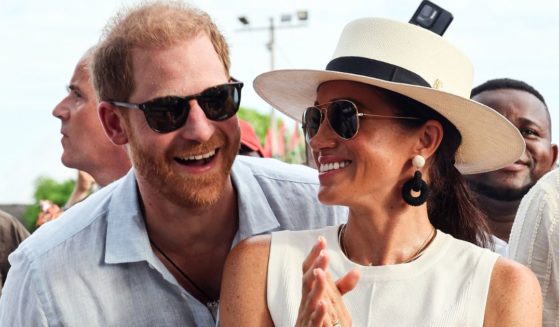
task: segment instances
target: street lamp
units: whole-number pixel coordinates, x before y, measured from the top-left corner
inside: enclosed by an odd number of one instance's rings
[[[297,11],[297,16],[299,21],[307,21],[308,19],[308,12],[305,10],[299,10],[301,11]]]
[[[270,37],[269,41],[266,45],[270,53],[271,58],[270,63],[270,68],[272,71],[275,67],[275,33],[276,29],[294,28],[301,27],[305,27],[308,20],[308,10],[300,10],[292,14],[281,14],[280,19],[281,24],[276,26],[275,22],[274,17],[269,17],[269,22],[270,22],[268,26],[259,26],[255,27],[251,26],[250,22],[247,16],[239,16],[238,20],[244,27],[235,31],[242,32],[269,31]],[[292,23],[293,16],[297,18],[297,23]]]
[[[298,10],[295,15],[289,14],[284,14],[280,16],[281,25],[276,25],[273,17],[269,17],[269,26],[252,27],[247,16],[239,16],[238,20],[244,27],[238,30],[240,32],[269,31],[270,36],[269,41],[266,45],[270,53],[270,70],[275,69],[275,30],[278,29],[292,28],[305,27],[308,20],[308,11],[304,10]],[[276,126],[275,108],[271,108],[270,118],[271,122],[272,134],[271,146],[272,150],[272,156],[276,156],[277,154],[276,133],[277,135]],[[291,23],[293,15],[297,17],[297,24]]]
[[[249,25],[249,22],[247,17],[245,16],[242,16],[238,17],[238,20],[244,25]]]

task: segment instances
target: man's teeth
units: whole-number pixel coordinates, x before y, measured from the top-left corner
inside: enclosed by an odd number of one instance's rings
[[[181,159],[186,160],[200,160],[209,158],[215,155],[215,150],[213,150],[209,152],[204,154],[191,156],[181,158]]]
[[[343,161],[341,162],[335,162],[331,163],[323,164],[320,165],[319,170],[321,172],[326,172],[332,170],[343,168],[347,166],[352,162],[350,161]]]

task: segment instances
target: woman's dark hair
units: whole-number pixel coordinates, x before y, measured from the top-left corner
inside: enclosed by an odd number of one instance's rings
[[[443,138],[439,147],[435,152],[429,174],[431,192],[427,201],[429,219],[434,226],[444,232],[449,234],[458,239],[464,240],[483,247],[492,247],[493,243],[490,237],[491,233],[488,226],[485,214],[481,211],[464,178],[454,165],[456,153],[461,141],[461,136],[456,127],[440,114],[424,104],[400,94],[386,90],[382,90],[391,104],[395,107],[397,115],[417,117],[421,120],[399,120],[400,123],[417,127],[429,120],[435,120],[441,123],[443,130]]]

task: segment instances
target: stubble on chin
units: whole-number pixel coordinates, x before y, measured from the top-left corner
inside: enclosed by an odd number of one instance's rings
[[[508,202],[517,201],[521,200],[524,195],[526,195],[531,188],[534,184],[533,183],[517,188],[510,188],[490,185],[490,184],[470,180],[469,183],[470,188],[475,192],[488,198],[499,201]]]
[[[181,174],[171,168],[178,164],[172,160],[172,150],[161,153],[154,153],[140,144],[135,136],[130,136],[130,154],[137,173],[145,179],[151,188],[159,192],[172,203],[178,206],[195,209],[207,207],[216,204],[222,196],[224,190],[230,176],[230,171],[237,152],[235,145],[228,143],[227,139],[215,136],[207,144],[198,146],[203,148],[214,149],[213,144],[220,144],[220,154],[221,166],[209,173],[197,176]],[[191,152],[196,149],[190,148]]]

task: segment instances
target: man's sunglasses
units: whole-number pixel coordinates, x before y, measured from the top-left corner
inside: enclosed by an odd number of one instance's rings
[[[191,107],[189,101],[195,99],[209,120],[218,121],[222,121],[230,118],[238,112],[243,84],[244,83],[233,80],[233,82],[208,88],[200,93],[184,97],[174,96],[169,96],[157,98],[151,100],[140,104],[116,101],[108,101],[114,105],[134,109],[138,109],[142,111],[150,128],[156,132],[161,133],[168,133],[176,130],[182,127],[186,123]]]
[[[421,118],[413,117],[391,116],[368,114],[358,112],[357,106],[352,102],[348,100],[337,100],[335,101],[307,108],[303,113],[302,122],[302,127],[304,131],[307,143],[316,135],[325,118],[336,135],[345,140],[349,140],[353,138],[357,135],[359,128],[359,118],[366,117],[392,119],[396,119],[419,120]]]

